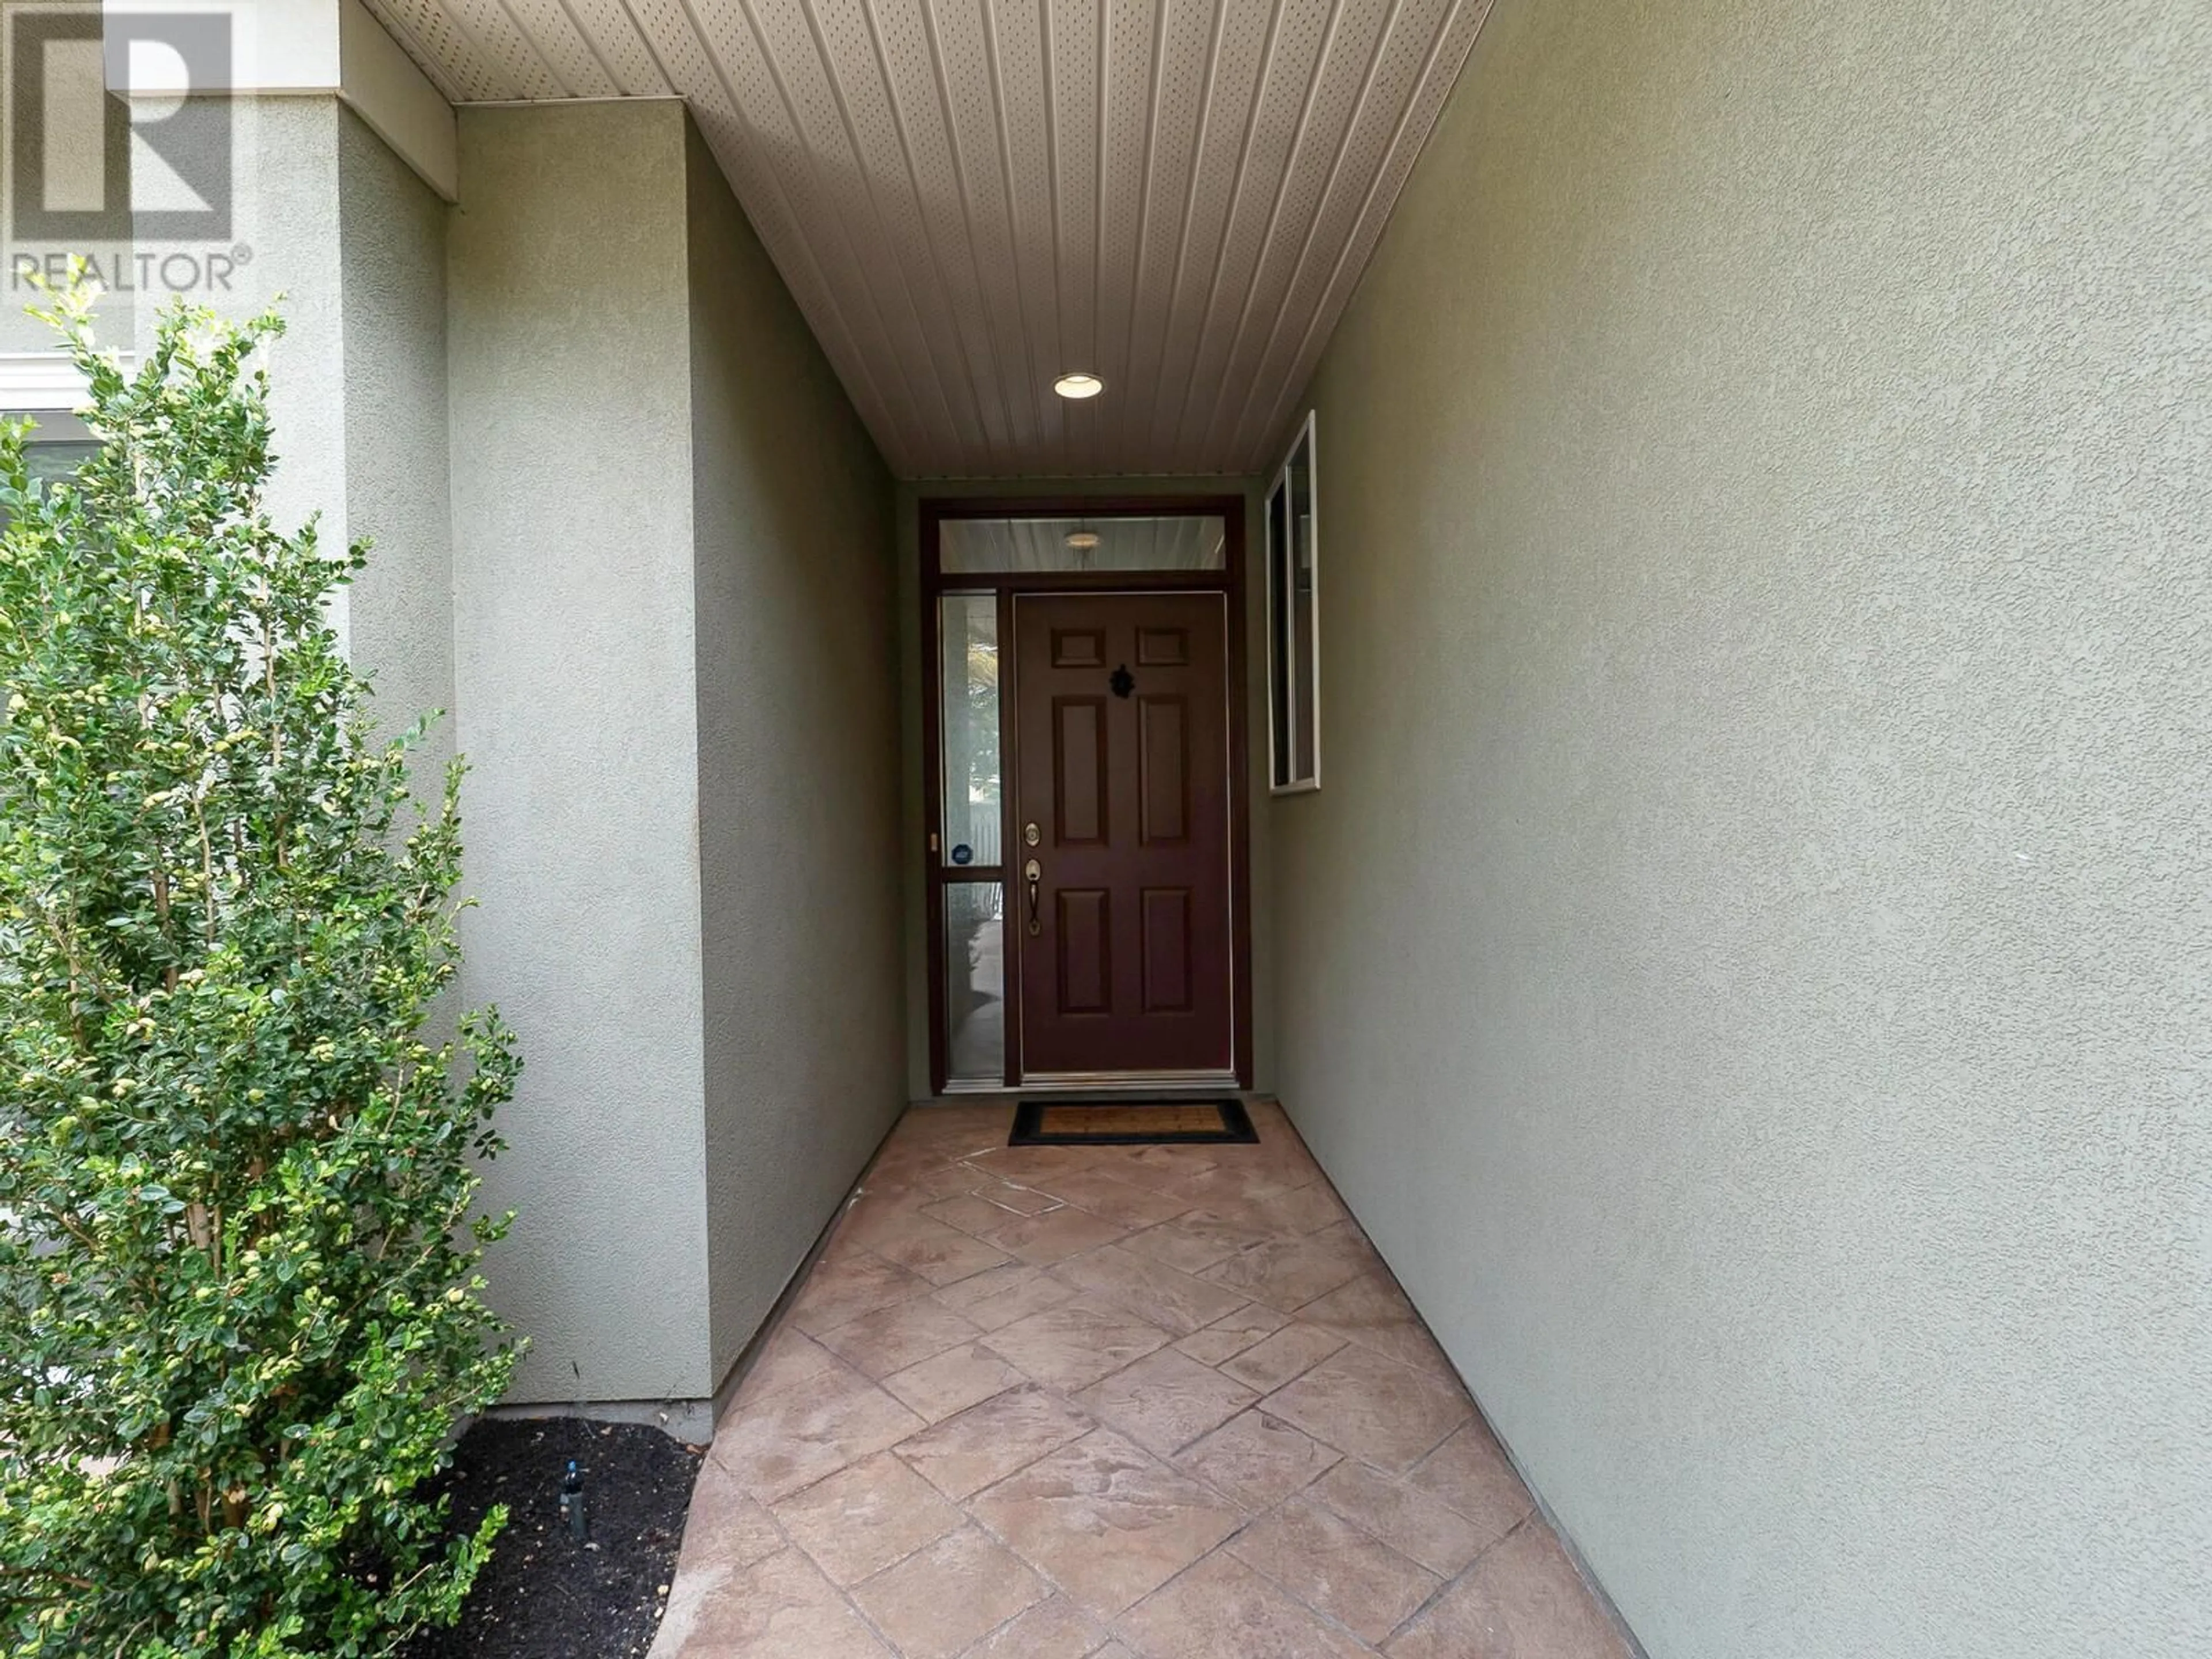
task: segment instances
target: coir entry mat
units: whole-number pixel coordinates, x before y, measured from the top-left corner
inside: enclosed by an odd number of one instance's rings
[[[1260,1139],[1243,1103],[1231,1100],[1190,1102],[1022,1102],[1017,1108],[1008,1146],[1107,1145],[1256,1144]]]

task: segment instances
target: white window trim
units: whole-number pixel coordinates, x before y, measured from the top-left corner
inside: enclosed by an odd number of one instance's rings
[[[1270,795],[1291,795],[1318,791],[1322,780],[1321,663],[1322,653],[1321,562],[1319,546],[1318,473],[1316,410],[1310,410],[1297,430],[1261,497],[1262,540],[1265,552],[1267,647],[1268,776]],[[1285,643],[1276,627],[1275,587],[1283,578],[1277,550],[1273,544],[1273,524],[1269,506],[1278,488],[1286,487],[1287,473],[1303,443],[1308,455],[1310,511],[1312,526],[1312,585],[1311,675],[1313,708],[1312,775],[1287,782],[1276,782],[1277,727],[1276,674],[1286,665],[1280,659]],[[1287,604],[1281,612],[1287,625],[1292,611]],[[1292,696],[1296,686],[1285,680]]]
[[[0,412],[13,414],[75,414],[89,403],[89,389],[84,376],[67,356],[53,352],[0,352]]]

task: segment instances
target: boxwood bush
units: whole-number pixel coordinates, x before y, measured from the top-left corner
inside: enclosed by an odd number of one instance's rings
[[[408,736],[380,737],[326,614],[366,555],[278,531],[263,506],[273,458],[264,361],[275,317],[234,326],[182,307],[165,313],[143,363],[127,374],[94,349],[85,296],[67,294],[50,314],[92,386],[88,423],[101,447],[68,483],[33,484],[21,422],[0,438],[0,1650],[17,1659],[387,1655],[425,1622],[450,1622],[505,1516],[456,1538],[426,1486],[447,1461],[453,1425],[501,1393],[514,1352],[480,1297],[477,1256],[507,1223],[479,1215],[475,1158],[496,1150],[489,1122],[519,1065],[495,1012],[433,1024],[459,963],[452,894],[460,860],[458,764],[427,807],[410,794]]]

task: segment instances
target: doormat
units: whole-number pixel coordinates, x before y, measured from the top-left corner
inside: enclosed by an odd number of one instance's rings
[[[1192,1102],[1022,1102],[1018,1107],[1008,1143],[1012,1146],[1068,1145],[1256,1144],[1260,1139],[1243,1103],[1233,1100]]]

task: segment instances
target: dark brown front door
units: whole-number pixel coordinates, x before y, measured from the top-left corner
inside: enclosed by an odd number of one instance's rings
[[[1231,902],[1226,597],[1218,592],[1015,596],[1015,844],[1006,851],[1012,935],[1019,954],[1021,1048],[1024,1074],[1225,1073],[1233,1071],[1234,957]]]

